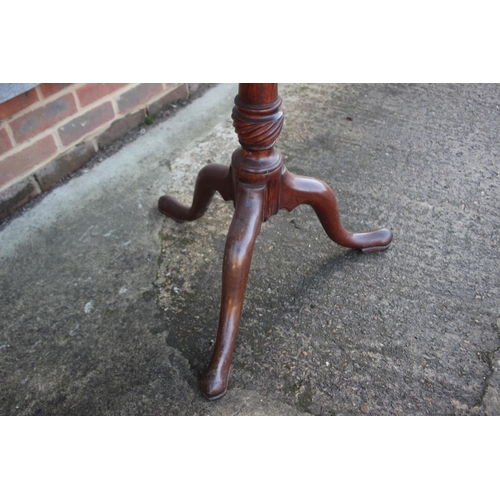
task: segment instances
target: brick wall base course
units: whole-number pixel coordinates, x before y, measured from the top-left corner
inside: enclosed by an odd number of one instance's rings
[[[33,198],[34,198],[41,192],[37,182],[32,178],[30,177],[0,193],[0,219],[4,218],[11,213],[24,205]]]
[[[8,215],[79,168],[89,161],[99,149],[107,147],[133,129],[141,125],[147,116],[154,116],[158,114],[170,104],[180,99],[187,99],[192,89],[189,84],[105,84],[107,89],[98,89],[95,84],[44,84],[35,90],[41,95],[50,95],[48,104],[63,97],[65,92],[77,97],[77,116],[67,116],[64,122],[56,124],[53,129],[46,129],[44,133],[50,132],[43,140],[43,145],[51,144],[51,152],[45,147],[43,155],[35,157],[39,162],[35,161],[32,152],[36,150],[35,143],[37,136],[29,140],[29,145],[23,148],[18,144],[10,144],[14,148],[5,156],[0,150],[0,219]],[[30,106],[24,107],[12,117],[12,121],[30,113],[33,107],[37,108],[48,105],[41,99]],[[86,100],[82,99],[87,105],[83,108],[79,96],[90,95]],[[8,148],[10,141],[8,136],[3,145]],[[114,112],[110,113],[109,102],[111,101]],[[10,119],[6,119],[0,126],[4,125]],[[103,120],[102,109],[107,120]],[[16,175],[16,167],[20,170]],[[112,94],[105,94],[106,90]],[[120,114],[120,108],[124,114]]]
[[[49,163],[36,172],[35,177],[42,191],[46,191],[65,177],[70,173],[75,171],[90,160],[95,154],[97,149],[94,141],[89,141],[80,144]]]

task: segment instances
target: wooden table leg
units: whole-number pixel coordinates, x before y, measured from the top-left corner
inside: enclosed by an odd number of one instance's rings
[[[341,246],[358,249],[365,253],[386,250],[392,239],[392,234],[390,230],[384,229],[363,233],[351,233],[344,228],[341,223],[336,198],[331,188],[322,181],[312,178],[294,175],[285,170],[282,179],[282,186],[280,208],[290,211],[302,204],[308,204],[313,208],[327,234],[333,241]]]
[[[210,363],[202,378],[201,389],[206,398],[210,400],[221,398],[226,392],[229,372],[236,338],[239,326],[255,240],[259,233],[262,222],[262,213],[264,201],[264,188],[252,188],[239,185],[235,210],[226,241],[223,263],[221,309],[216,343]]]
[[[198,219],[206,212],[213,197],[217,190],[225,201],[234,199],[231,173],[228,166],[216,164],[211,164],[202,168],[197,177],[194,192],[192,206],[186,207],[170,196],[164,195],[159,199],[158,206],[160,212],[178,222],[191,221]]]
[[[383,229],[365,233],[351,233],[342,226],[334,193],[324,182],[311,178],[293,175],[285,169],[281,154],[274,146],[284,124],[277,84],[239,84],[232,115],[233,123],[241,145],[233,154],[230,167],[219,165],[208,165],[201,170],[197,179],[191,208],[185,207],[169,196],[162,196],[159,201],[159,211],[179,222],[195,220],[204,214],[215,192],[219,192],[225,200],[234,200],[235,211],[226,242],[223,265],[222,294],[218,333],[211,361],[201,380],[201,391],[208,400],[218,399],[226,394],[230,367],[240,320],[255,240],[260,231],[261,223],[282,209],[291,210],[302,204],[308,204],[313,208],[328,236],[340,245],[368,252],[382,251],[388,248],[392,239],[391,230]]]

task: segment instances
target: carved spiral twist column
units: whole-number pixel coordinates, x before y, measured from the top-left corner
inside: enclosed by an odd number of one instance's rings
[[[241,147],[233,153],[231,165],[235,182],[253,186],[266,186],[263,216],[264,221],[279,211],[279,201],[280,179],[283,172],[283,158],[274,145],[283,127],[284,115],[281,109],[281,99],[278,95],[277,84],[268,84],[268,87],[264,87],[260,84],[240,84],[232,114],[233,124],[239,140]]]

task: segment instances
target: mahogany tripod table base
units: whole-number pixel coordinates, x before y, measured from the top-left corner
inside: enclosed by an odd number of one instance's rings
[[[334,242],[342,246],[357,249],[365,253],[383,251],[389,247],[393,235],[387,228],[365,233],[351,233],[342,226],[335,196],[331,188],[322,181],[292,174],[284,167],[282,157],[274,145],[283,125],[283,114],[280,107],[281,101],[277,92],[277,84],[240,84],[232,116],[241,146],[233,154],[230,166],[211,164],[204,167],[199,173],[196,181],[192,205],[188,208],[169,196],[161,196],[158,205],[161,213],[179,222],[196,220],[205,213],[215,192],[219,192],[225,201],[233,200],[235,210],[226,241],[223,262],[221,306],[217,336],[211,360],[201,380],[201,391],[208,400],[219,399],[226,394],[233,353],[241,316],[255,240],[260,232],[261,224],[282,209],[290,211],[302,204],[311,205],[327,234]]]

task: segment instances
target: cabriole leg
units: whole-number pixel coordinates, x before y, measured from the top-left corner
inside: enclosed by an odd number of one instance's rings
[[[341,246],[358,249],[365,253],[382,251],[388,248],[392,240],[392,232],[387,229],[379,229],[371,232],[359,233],[351,233],[344,228],[341,223],[336,198],[331,188],[322,181],[312,178],[294,175],[286,170],[282,178],[282,186],[280,208],[290,211],[302,204],[310,205],[314,210],[328,236],[335,242]]]
[[[229,167],[217,164],[211,164],[202,168],[197,177],[193,198],[192,206],[188,207],[180,203],[172,197],[165,195],[159,199],[158,206],[160,212],[178,222],[191,221],[198,219],[206,212],[216,191],[220,193],[224,200],[228,201],[233,199],[233,193],[232,180]]]
[[[261,228],[264,197],[264,189],[239,186],[236,201],[235,211],[226,241],[223,264],[223,278],[220,316],[217,337],[212,357],[208,367],[202,378],[201,385],[202,392],[207,399],[214,400],[224,396],[227,390],[228,377],[236,338],[241,316],[244,298],[255,240],[259,233]]]

